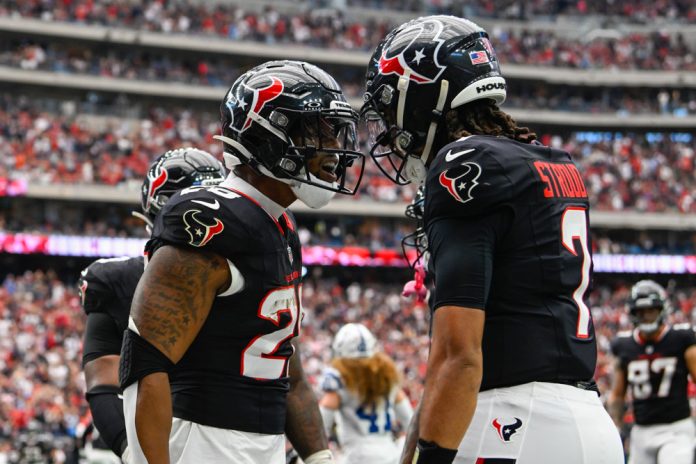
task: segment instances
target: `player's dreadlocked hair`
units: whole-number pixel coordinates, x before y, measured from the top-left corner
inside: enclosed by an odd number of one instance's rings
[[[335,358],[332,362],[333,367],[338,370],[347,389],[357,394],[363,404],[369,404],[384,399],[399,382],[400,378],[396,367],[392,359],[381,351],[368,358]]]
[[[537,138],[536,134],[532,132],[526,127],[519,127],[512,117],[498,108],[494,101],[490,99],[480,99],[446,112],[446,125],[449,139],[454,140],[471,135],[480,135],[503,136],[524,143],[529,143]]]

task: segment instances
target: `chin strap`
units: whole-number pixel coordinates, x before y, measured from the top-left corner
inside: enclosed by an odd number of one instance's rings
[[[399,77],[397,84],[397,89],[399,93],[397,108],[397,126],[403,130],[403,123],[407,93],[410,82],[410,69],[405,69],[403,75]]]
[[[263,175],[274,179],[292,186],[298,182],[291,179],[280,178],[274,175],[263,165],[254,159],[253,155],[244,145],[237,141],[223,135],[214,135],[213,138],[231,146],[239,152],[239,154],[234,154],[227,152],[223,152],[223,158],[225,162],[225,166],[231,171],[237,166],[247,164],[259,173]]]
[[[448,93],[449,87],[449,82],[444,79],[441,82],[440,91],[436,106],[432,115],[433,117],[427,134],[424,148],[420,160],[425,164],[430,154],[440,119],[442,115],[442,111],[444,108]]]
[[[435,107],[432,111],[431,122],[427,133],[424,147],[420,156],[407,155],[404,168],[404,178],[410,182],[422,183],[425,179],[427,170],[425,166],[431,152],[437,130],[447,98],[449,91],[449,84],[448,80],[442,79],[439,94]],[[409,86],[409,79],[410,71],[406,70],[404,75],[400,77],[397,86],[399,93],[399,97],[397,107],[397,126],[403,130],[403,124],[407,91]]]

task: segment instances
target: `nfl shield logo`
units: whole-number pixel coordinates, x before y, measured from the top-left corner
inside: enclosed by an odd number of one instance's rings
[[[287,249],[287,251],[290,264],[292,265],[293,263],[293,255],[291,247],[288,244]]]

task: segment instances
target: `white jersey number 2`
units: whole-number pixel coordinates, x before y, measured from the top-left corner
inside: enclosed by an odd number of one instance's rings
[[[561,227],[562,243],[567,250],[576,257],[579,251],[582,253],[582,258],[581,279],[579,285],[574,291],[572,297],[578,309],[578,317],[577,322],[576,337],[583,339],[589,337],[589,327],[591,320],[590,310],[583,301],[584,295],[589,285],[590,278],[591,258],[588,246],[588,227],[586,213],[586,209],[581,207],[567,207],[564,212],[561,221]],[[580,243],[582,250],[576,250],[575,243],[576,238]]]
[[[294,286],[290,286],[276,289],[268,293],[261,303],[258,313],[258,317],[269,321],[278,326],[278,330],[258,336],[251,341],[242,353],[241,372],[245,377],[270,380],[279,378],[287,375],[287,363],[290,356],[280,356],[276,354],[281,345],[295,335],[294,331],[299,317],[300,309],[299,297],[296,293]],[[290,315],[290,322],[280,328],[280,316],[283,312]]]

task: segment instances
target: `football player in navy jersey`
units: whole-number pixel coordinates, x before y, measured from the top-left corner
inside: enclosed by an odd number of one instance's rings
[[[630,317],[635,326],[633,331],[618,334],[612,345],[612,352],[616,359],[612,391],[609,400],[609,410],[618,428],[623,428],[624,402],[627,391],[631,392],[635,424],[631,430],[629,464],[692,464],[694,460],[694,448],[696,433],[687,396],[688,374],[696,379],[696,339],[691,325],[685,324],[670,326],[666,320],[670,307],[666,292],[662,286],[651,280],[641,280],[632,287],[628,306]]]
[[[82,271],[78,284],[83,308],[87,316],[82,360],[87,390],[86,395],[99,438],[87,450],[88,462],[120,462],[118,456],[128,463],[128,453],[123,408],[119,393],[118,367],[123,333],[127,326],[131,302],[135,289],[144,269],[144,257],[99,259]],[[181,148],[166,152],[152,163],[142,186],[141,197],[141,212],[132,212],[144,221],[149,232],[157,213],[177,190],[193,186],[214,185],[225,179],[226,172],[222,164],[209,153],[193,148]]]
[[[535,135],[498,108],[506,97],[506,83],[486,31],[469,20],[448,16],[430,16],[409,21],[390,32],[373,53],[367,69],[365,103],[361,112],[370,133],[370,154],[383,172],[398,184],[425,183],[424,219],[429,253],[429,272],[434,278],[431,348],[424,395],[410,432],[403,462],[410,462],[415,447],[416,463],[623,464],[620,436],[598,398],[593,376],[596,362],[596,342],[590,312],[583,299],[590,281],[591,261],[588,228],[589,204],[584,183],[568,153],[535,143]]]
[[[225,182],[211,188],[186,188],[171,198],[156,219],[146,250],[150,260],[137,288],[121,354],[120,373],[128,438],[135,462],[163,463],[276,463],[285,460],[285,431],[293,444],[300,432],[327,446],[316,399],[302,371],[297,344],[301,319],[301,250],[294,217],[285,209],[297,199],[314,209],[326,205],[335,193],[353,194],[362,174],[363,155],[355,150],[357,113],[351,109],[335,80],[315,65],[293,61],[279,61],[262,64],[237,78],[221,104],[222,134],[216,137],[224,143],[226,165],[233,171]],[[327,448],[307,456],[306,450],[295,446],[307,464],[333,462]],[[302,394],[287,394],[301,388]]]

